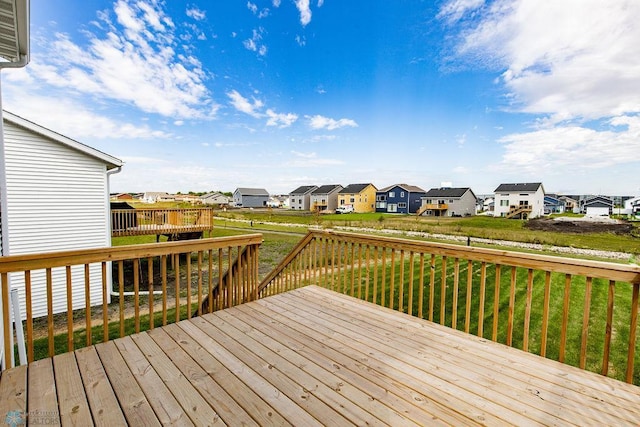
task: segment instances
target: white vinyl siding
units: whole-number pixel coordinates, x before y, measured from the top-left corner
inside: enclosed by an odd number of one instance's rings
[[[105,163],[91,156],[5,121],[5,161],[7,210],[6,215],[10,255],[27,254],[102,247],[110,246],[108,203],[108,187]],[[34,272],[32,278],[32,294],[34,317],[46,315],[46,286],[43,272]],[[53,312],[66,312],[66,278],[64,269],[53,270]],[[84,269],[80,267],[72,269],[73,309],[84,308]],[[98,305],[102,299],[100,265],[92,265],[91,270],[91,302]],[[12,274],[11,279],[12,287],[17,287],[21,294],[21,309],[24,316],[24,286],[23,274]]]

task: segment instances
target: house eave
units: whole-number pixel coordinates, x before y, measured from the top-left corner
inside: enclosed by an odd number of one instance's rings
[[[0,62],[0,68],[14,68],[26,66],[29,61],[29,37],[30,5],[29,0],[0,0],[0,58],[5,60]]]

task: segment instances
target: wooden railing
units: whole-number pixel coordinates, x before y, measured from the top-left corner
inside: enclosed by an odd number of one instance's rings
[[[640,357],[637,352],[640,279],[640,267],[636,266],[539,255],[338,232],[311,231],[294,249],[259,285],[259,298],[312,284],[321,286],[530,352],[631,383],[640,384]]]
[[[112,237],[143,235],[171,235],[191,233],[200,233],[213,230],[214,218],[214,212],[212,208],[199,208],[175,209],[111,209]]]
[[[532,206],[528,205],[511,205],[510,208],[509,212],[506,214],[506,218],[510,219],[518,215],[527,214],[532,212]]]
[[[208,312],[257,299],[258,273],[258,248],[262,241],[261,233],[242,236],[114,247],[42,254],[0,257],[0,269],[5,367],[11,367],[14,347],[11,343],[13,334],[9,300],[10,285],[20,291],[22,314],[28,362],[91,344],[95,341],[104,341],[200,314],[205,299],[210,302],[206,307]],[[34,316],[34,307],[39,298],[46,307],[44,317]],[[55,309],[62,301],[63,311]]]

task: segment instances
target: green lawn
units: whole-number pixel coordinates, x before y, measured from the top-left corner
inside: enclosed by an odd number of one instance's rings
[[[458,218],[434,218],[392,214],[372,213],[334,214],[319,215],[308,212],[281,210],[261,211],[237,210],[216,213],[216,226],[249,227],[250,222],[246,223],[225,221],[225,218],[240,219],[253,222],[255,228],[277,231],[290,231],[304,233],[305,227],[316,226],[327,228],[338,226],[346,226],[376,229],[390,229],[406,231],[415,231],[428,233],[513,241],[553,246],[559,246],[629,253],[640,256],[640,238],[629,235],[618,235],[610,233],[566,233],[532,230],[526,229],[525,221],[485,216],[477,216]],[[299,227],[274,226],[273,224],[297,224]]]

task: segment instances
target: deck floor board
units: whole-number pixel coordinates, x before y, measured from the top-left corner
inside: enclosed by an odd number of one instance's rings
[[[20,416],[50,424],[73,425],[292,425],[578,425],[640,425],[640,387],[607,378],[401,313],[314,286],[310,286],[246,304],[46,359],[3,372],[0,376],[0,420],[9,415]]]

